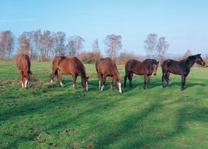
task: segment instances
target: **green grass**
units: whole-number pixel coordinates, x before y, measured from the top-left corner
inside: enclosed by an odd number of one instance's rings
[[[78,79],[78,90],[72,89],[71,77],[64,75],[64,83],[67,85],[63,88],[58,85],[52,86],[48,86],[51,63],[42,63],[32,62],[32,69],[33,75],[39,80],[33,82],[32,87],[28,89],[22,89],[18,83],[18,74],[14,62],[0,62],[0,148],[18,148],[22,149],[39,148],[93,148],[100,149],[104,148],[108,149],[113,148],[117,149],[122,148],[136,149],[143,148],[152,149],[159,148],[163,149],[182,148],[202,148],[206,149],[208,145],[208,72],[207,68],[193,68],[187,80],[187,87],[184,91],[180,92],[180,77],[171,75],[171,84],[169,88],[162,89],[161,84],[161,74],[159,69],[157,76],[151,79],[151,87],[147,90],[143,90],[143,76],[134,76],[133,83],[133,87],[125,89],[123,94],[119,94],[116,89],[110,90],[108,82],[103,92],[98,91],[98,83],[95,71],[94,65],[86,65],[87,72],[90,77],[89,84],[89,92],[84,97],[80,83],[80,79]],[[124,71],[123,66],[119,66],[119,71],[123,80]],[[37,134],[41,134],[40,139],[35,139]]]

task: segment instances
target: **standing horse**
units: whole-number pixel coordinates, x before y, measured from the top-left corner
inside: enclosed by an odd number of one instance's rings
[[[57,56],[53,59],[52,64],[51,79],[51,83],[53,83],[54,76],[57,76],[57,80],[59,81],[61,86],[64,86],[62,82],[62,75],[66,75],[67,74],[72,76],[73,83],[73,87],[76,88],[76,80],[78,75],[82,76],[81,77],[81,82],[82,86],[84,89],[84,91],[88,91],[88,77],[86,75],[85,68],[81,61],[76,57],[69,57],[61,56]]]
[[[181,90],[183,90],[185,86],[186,78],[188,75],[190,71],[192,66],[196,63],[200,65],[205,66],[205,63],[201,57],[201,54],[196,54],[198,55],[193,55],[183,60],[179,61],[177,61],[169,59],[164,61],[162,65],[162,83],[163,87],[165,87],[169,85],[169,79],[170,73],[176,74],[177,75],[181,75]],[[166,81],[166,85],[165,86],[164,81]]]
[[[16,65],[19,71],[19,73],[21,81],[22,88],[26,88],[29,87],[30,76],[32,73],[30,69],[31,65],[30,59],[28,55],[24,54],[18,54],[16,57]]]
[[[129,86],[132,87],[132,82],[133,74],[139,75],[143,75],[144,77],[144,89],[148,88],[149,83],[150,81],[150,77],[152,74],[156,75],[157,70],[159,63],[160,62],[154,59],[147,59],[142,62],[132,59],[134,60],[129,60],[125,65],[125,70],[124,83],[124,87],[126,87],[126,81],[128,77],[129,82]]]
[[[106,79],[108,76],[112,78],[111,82],[110,84],[112,90],[112,84],[114,79],[116,82],[116,86],[120,93],[122,93],[120,77],[118,72],[116,64],[109,58],[103,58],[98,61],[97,61],[95,65],[99,81],[99,90],[100,88],[102,92],[103,91]]]

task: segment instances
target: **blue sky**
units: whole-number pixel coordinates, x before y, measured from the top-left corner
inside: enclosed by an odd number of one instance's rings
[[[142,0],[0,0],[1,5],[0,6],[1,10],[0,17],[0,31],[10,29],[17,36],[24,31],[28,31],[40,29],[44,30],[47,29],[53,31],[64,31],[68,36],[73,35],[81,35],[86,41],[84,44],[84,50],[88,50],[91,49],[93,41],[97,38],[99,41],[102,51],[104,51],[104,47],[103,40],[107,34],[118,34],[122,36],[123,40],[123,51],[133,52],[132,53],[145,55],[144,41],[149,33],[155,33],[159,36],[165,36],[167,39],[170,45],[168,53],[173,54],[182,54],[189,49],[193,51],[193,53],[208,53],[208,1],[204,0]]]

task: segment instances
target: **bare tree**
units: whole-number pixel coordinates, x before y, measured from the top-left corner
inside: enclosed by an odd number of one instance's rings
[[[83,42],[85,42],[85,41],[82,37],[78,36],[71,36],[71,38],[70,36],[67,44],[67,48],[70,56],[71,55],[77,55],[83,47]]]
[[[122,37],[120,35],[116,35],[112,34],[111,35],[107,35],[104,41],[104,44],[105,42],[107,48],[107,52],[108,56],[112,58],[114,60],[116,60],[118,53],[118,52],[122,47]]]
[[[92,47],[93,52],[99,52],[100,54],[100,49],[98,39],[96,39],[93,44]]]
[[[20,35],[18,39],[19,43],[18,53],[22,53],[30,55],[29,54],[29,53],[31,46],[29,42],[29,41],[25,35]]]
[[[152,33],[148,35],[146,40],[144,41],[145,45],[145,49],[147,49],[147,57],[151,58],[154,57],[154,53],[157,43],[157,37],[158,39],[157,34],[153,33]]]
[[[163,62],[164,57],[166,52],[169,47],[169,46],[168,42],[167,42],[165,37],[160,37],[159,39],[156,47],[157,57],[161,63],[162,60]]]
[[[14,36],[12,32],[10,31],[3,31],[5,32],[0,32],[0,58],[10,58],[14,48]]]

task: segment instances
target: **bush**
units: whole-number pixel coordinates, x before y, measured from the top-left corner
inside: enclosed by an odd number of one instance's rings
[[[83,63],[90,64],[94,63],[101,58],[101,56],[100,52],[81,52],[78,56],[78,57]]]
[[[145,58],[141,56],[136,55],[128,53],[121,53],[119,57],[116,62],[117,64],[124,65],[127,61],[131,59],[135,59],[141,61],[143,61]]]

